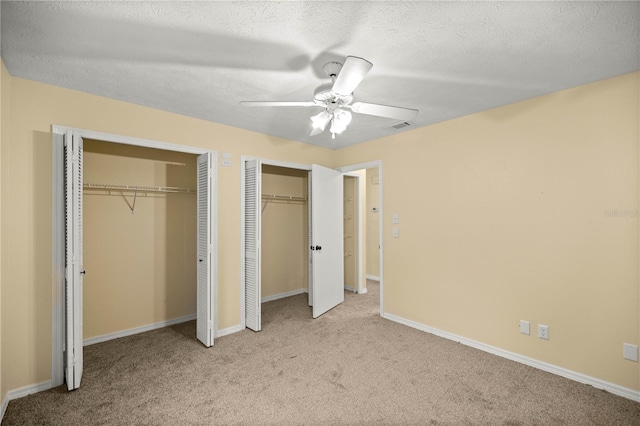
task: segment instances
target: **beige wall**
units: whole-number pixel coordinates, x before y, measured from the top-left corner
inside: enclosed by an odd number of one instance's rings
[[[337,166],[382,159],[384,176],[385,309],[388,313],[639,391],[640,372],[637,363],[622,360],[622,342],[640,343],[639,240],[638,217],[605,215],[612,210],[624,211],[638,209],[639,183],[639,73],[626,75],[336,151],[336,152],[17,78],[7,78],[3,70],[1,200],[2,392],[50,380],[51,348],[51,123],[230,152],[234,166],[219,168],[219,284],[219,328],[232,327],[240,322],[240,238],[240,155]],[[519,319],[550,325],[551,340],[545,341],[518,333]],[[401,215],[401,238],[391,239],[391,213]],[[9,80],[11,127],[6,129],[5,82]]]
[[[3,62],[0,58],[0,241],[2,241],[2,232],[4,223],[2,219],[3,213],[5,206],[3,200],[5,191],[4,182],[2,178],[4,165],[6,161],[5,149],[6,145],[4,141],[8,140],[9,129],[10,97],[10,82],[11,78]],[[2,285],[4,273],[2,266],[3,262],[2,249],[3,244],[0,244],[0,405],[4,401],[9,389],[5,382],[6,376],[5,371],[7,370],[3,353],[6,348],[6,344],[4,344],[5,336],[4,328],[8,322],[2,319],[6,312],[3,308],[6,298],[2,298]]]
[[[271,200],[268,202],[262,201],[262,230],[261,240],[262,260],[261,289],[263,298],[274,295],[308,288],[308,213],[307,202],[293,201],[279,201]],[[308,197],[308,171],[264,165],[262,169],[262,194],[282,195],[300,197]]]
[[[196,314],[196,192],[189,194],[140,194],[126,193],[124,199],[121,193],[87,189],[84,193],[83,216],[83,240],[84,268],[87,272],[84,278],[84,300],[83,333],[85,339]],[[173,187],[196,190],[196,156],[187,154],[98,141],[84,140],[84,183]]]
[[[366,172],[366,226],[367,243],[366,248],[366,272],[368,276],[379,277],[380,273],[379,246],[379,219],[380,213],[372,211],[373,207],[380,209],[379,192],[379,184],[374,184],[374,178],[379,178],[379,174],[378,167],[366,169]]]
[[[240,242],[238,237],[240,232],[240,154],[306,164],[314,162],[331,166],[333,151],[174,114],[18,78],[11,78],[10,97],[11,127],[7,139],[3,138],[2,197],[2,280],[3,318],[11,318],[11,328],[5,327],[2,335],[3,363],[11,368],[3,369],[4,389],[10,390],[51,380],[51,295],[52,291],[51,238],[51,178],[52,172],[51,125],[55,124],[203,148],[231,153],[233,167],[218,167],[218,238],[219,250],[218,328],[222,329],[240,324]]]
[[[340,166],[383,159],[384,193],[384,304],[386,312],[454,334],[636,390],[640,389],[638,363],[622,359],[622,343],[639,344],[638,222],[639,124],[639,73],[633,73],[339,150]],[[401,238],[391,238],[391,214],[400,213]],[[550,341],[540,340],[534,335],[538,323],[550,326]],[[518,321],[529,320],[535,331],[530,337],[519,333]],[[611,210],[630,211],[628,216],[611,216]]]

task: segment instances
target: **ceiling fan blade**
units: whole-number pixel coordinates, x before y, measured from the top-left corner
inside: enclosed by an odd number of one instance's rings
[[[315,102],[310,101],[306,102],[297,102],[265,101],[241,101],[240,104],[246,106],[255,106],[259,107],[268,106],[296,106],[300,107],[317,106]]]
[[[382,117],[390,118],[403,121],[409,121],[416,117],[419,111],[415,109],[368,103],[360,102],[355,102],[350,106],[352,110],[357,113],[372,115]]]
[[[348,56],[337,77],[331,90],[338,95],[347,96],[353,93],[353,92],[360,83],[366,74],[369,72],[373,65],[372,63],[362,58],[352,56]]]

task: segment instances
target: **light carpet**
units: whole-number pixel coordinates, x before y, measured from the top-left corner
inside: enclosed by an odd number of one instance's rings
[[[206,348],[195,339],[195,323],[191,322],[86,347],[83,382],[80,389],[70,392],[60,387],[11,401],[2,424],[86,425],[273,424],[367,424],[640,425],[640,404],[612,394],[383,319],[378,312],[379,294],[376,284],[369,282],[369,294],[361,295],[345,292],[345,302],[318,319],[313,320],[304,294],[263,304],[263,330],[257,333],[247,330],[217,339],[213,348]]]

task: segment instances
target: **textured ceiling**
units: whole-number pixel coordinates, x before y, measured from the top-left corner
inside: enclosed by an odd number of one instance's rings
[[[388,128],[395,120],[355,114],[349,128],[332,142],[329,132],[310,138],[310,116],[320,111],[316,108],[249,108],[238,105],[241,100],[311,101],[315,86],[328,81],[322,70],[323,64],[353,55],[368,59],[375,65],[356,91],[353,100],[419,109],[418,116],[405,131],[544,94],[631,72],[640,69],[640,2],[423,2],[270,1],[266,2],[19,2],[1,1],[1,55],[11,75],[56,85],[320,146],[339,148],[399,132]]]

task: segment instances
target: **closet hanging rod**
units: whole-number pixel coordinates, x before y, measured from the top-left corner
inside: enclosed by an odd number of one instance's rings
[[[276,200],[297,201],[306,201],[307,199],[306,197],[292,196],[288,195],[286,196],[282,195],[268,194],[262,194],[262,199],[265,200]]]
[[[96,190],[128,192],[163,193],[191,193],[195,194],[197,191],[193,189],[174,187],[151,186],[129,185],[106,184],[86,183],[83,185],[83,189]]]

